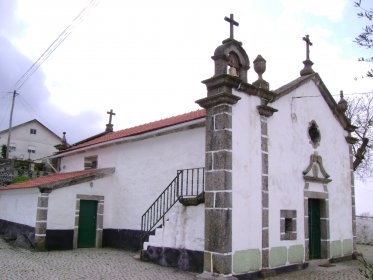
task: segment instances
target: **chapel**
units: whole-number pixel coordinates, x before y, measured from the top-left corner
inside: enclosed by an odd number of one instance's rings
[[[342,94],[337,104],[319,75],[313,70],[310,55],[311,40],[307,34],[303,39],[306,46],[306,59],[298,77],[275,90],[270,89],[270,83],[265,80],[266,60],[258,54],[251,65],[242,43],[234,38],[234,28],[238,24],[232,15],[225,18],[230,27],[230,35],[215,50],[211,59],[215,67],[211,77],[203,80],[208,93],[195,102],[202,108],[195,111],[126,129],[114,131],[111,110],[109,123],[105,132],[70,146],[64,145],[59,152],[49,157],[58,159],[60,173],[0,188],[0,233],[26,235],[40,250],[71,249],[86,247],[114,247],[141,252],[142,260],[198,272],[201,279],[247,279],[275,274],[279,272],[305,268],[310,260],[317,259],[339,260],[353,257],[356,252],[356,229],[352,145],[356,140],[351,135],[355,128],[345,114],[347,106]],[[248,81],[249,70],[257,72],[258,80]]]

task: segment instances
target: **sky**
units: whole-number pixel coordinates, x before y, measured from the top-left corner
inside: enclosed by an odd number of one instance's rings
[[[206,0],[202,1],[146,0],[138,1],[98,0],[62,43],[20,89],[16,98],[13,121],[14,125],[36,118],[59,136],[64,130],[70,144],[103,131],[109,117],[106,112],[113,109],[116,114],[113,118],[114,131],[199,109],[195,101],[206,96],[206,87],[200,82],[213,76],[214,65],[211,57],[214,51],[229,34],[229,25],[223,18],[232,13],[239,24],[235,31],[235,39],[242,42],[252,65],[248,73],[248,82],[256,81],[257,76],[252,66],[253,61],[259,53],[267,60],[267,69],[263,76],[274,90],[298,77],[306,55],[305,42],[301,39],[308,33],[313,44],[310,50],[310,57],[314,64],[313,69],[318,72],[331,93],[339,100],[339,91],[343,90],[346,96],[352,97],[357,93],[372,91],[372,79],[362,78],[371,65],[357,61],[359,57],[372,55],[369,51],[359,47],[353,41],[366,22],[355,15],[359,11],[350,0],[270,0]],[[8,128],[12,93],[17,81],[91,0],[20,0],[14,1],[0,0],[0,130]]]

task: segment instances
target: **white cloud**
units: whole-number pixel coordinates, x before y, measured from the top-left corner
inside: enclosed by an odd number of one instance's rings
[[[264,76],[273,90],[298,77],[305,58],[305,44],[301,38],[308,33],[315,45],[311,48],[311,58],[315,64],[313,68],[321,74],[323,79],[333,92],[342,88],[353,88],[356,83],[349,80],[350,70],[354,68],[351,58],[346,58],[344,46],[324,21],[305,21],[313,14],[332,20],[339,19],[347,1],[290,1],[272,2],[252,0],[234,0],[228,8],[224,0],[188,1],[144,1],[133,3],[116,0],[106,0],[91,10],[84,20],[42,66],[46,78],[45,85],[50,93],[48,99],[52,104],[68,114],[77,116],[81,111],[93,111],[102,116],[100,127],[107,121],[106,111],[112,108],[118,113],[113,122],[117,129],[199,108],[194,101],[205,96],[206,90],[200,81],[213,76],[213,62],[210,58],[216,47],[229,35],[229,24],[222,19],[233,12],[240,25],[235,31],[235,37],[243,43],[251,61],[260,53],[267,61],[267,70]],[[32,59],[36,59],[89,0],[67,1],[36,0],[36,4],[26,0],[19,0],[18,19],[24,21],[26,29],[12,36],[12,40],[22,52]],[[248,76],[250,83],[258,78],[252,67]]]
[[[311,1],[305,0],[281,0],[283,6],[285,11],[290,14],[309,14],[309,15],[325,17],[334,22],[339,22],[342,18],[343,12],[349,2],[346,0],[327,0],[329,1],[321,0],[315,0]]]

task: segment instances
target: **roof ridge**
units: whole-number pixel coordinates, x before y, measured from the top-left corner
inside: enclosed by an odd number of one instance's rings
[[[116,131],[108,133],[93,139],[86,141],[87,142],[82,141],[78,142],[79,144],[71,146],[71,147],[58,153],[58,154],[62,154],[65,152],[76,150],[84,147],[88,147],[93,145],[111,141],[118,139],[141,134],[163,128],[179,124],[193,120],[201,118],[206,116],[206,109],[200,109],[199,110],[191,111],[186,113],[165,118],[131,127]]]
[[[126,128],[116,131],[112,132],[114,133],[126,130],[133,129],[145,126],[156,123],[180,117],[190,115],[194,113],[200,113],[205,112],[205,109],[198,109],[198,110],[187,112],[179,115],[175,115],[173,116],[160,119],[141,124]],[[201,115],[202,117],[202,114]]]

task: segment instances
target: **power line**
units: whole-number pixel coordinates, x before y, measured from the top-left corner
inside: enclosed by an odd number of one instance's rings
[[[28,69],[19,79],[14,86],[14,91],[18,91],[24,84],[38,69],[49,57],[64,41],[71,33],[76,26],[82,22],[87,12],[95,6],[97,5],[98,0],[91,0],[80,12],[73,20],[60,34],[52,43],[42,54]]]
[[[347,94],[343,93],[344,98],[346,96],[360,95],[364,95],[373,94],[373,91],[368,92],[370,91],[366,92],[354,93],[352,93]],[[340,94],[332,94],[333,97],[340,97]]]
[[[73,20],[60,34],[52,43],[32,65],[28,69],[19,79],[14,86],[12,101],[10,116],[9,121],[8,137],[7,144],[8,150],[7,148],[6,159],[9,155],[9,148],[11,136],[12,123],[14,103],[15,103],[15,98],[18,93],[17,92],[25,83],[38,69],[49,57],[64,41],[71,33],[76,26],[83,21],[84,17],[88,10],[95,6],[98,0],[91,0],[80,12]]]

